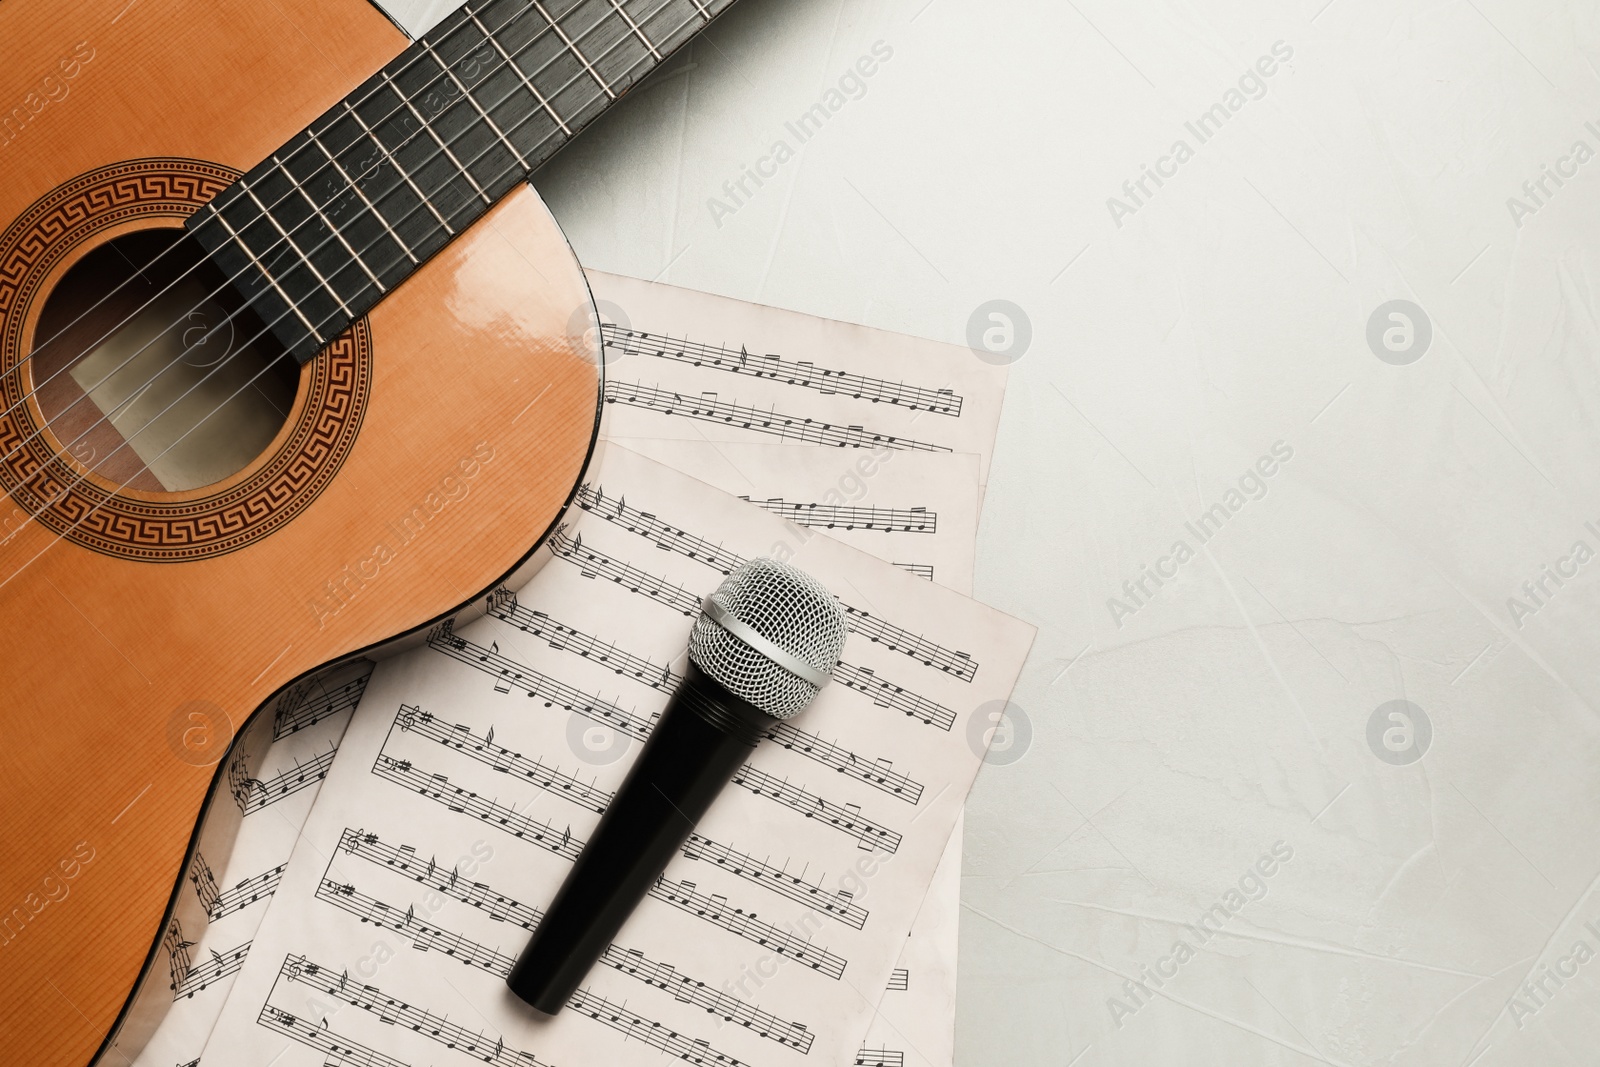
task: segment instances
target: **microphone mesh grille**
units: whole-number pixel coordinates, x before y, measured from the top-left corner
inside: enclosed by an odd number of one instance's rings
[[[819,581],[796,567],[767,558],[755,558],[734,569],[713,594],[728,612],[794,657],[824,673],[832,672],[848,632],[842,607]],[[696,619],[690,635],[689,656],[698,667],[730,691],[775,718],[786,719],[803,710],[816,696],[819,688],[801,679],[725,630],[703,612]]]

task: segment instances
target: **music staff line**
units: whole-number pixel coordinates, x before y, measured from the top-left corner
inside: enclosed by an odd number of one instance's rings
[[[506,806],[450,783],[446,776],[417,769],[410,761],[396,760],[380,752],[372,773],[445,806],[451,811],[472,816],[491,826],[495,826],[552,854],[574,861],[585,843],[572,835],[569,826],[558,833],[549,823],[523,815]],[[688,889],[674,897],[679,885],[662,877],[648,894],[676,905],[721,928],[807,963],[818,955],[806,943],[756,918],[756,913],[728,906],[722,896],[704,897],[702,901],[687,899],[695,895],[692,883],[683,883]],[[844,961],[823,949],[822,957],[838,961],[837,971],[842,974]],[[740,875],[750,881],[774,889],[756,878]],[[807,906],[824,912],[808,899]]]
[[[485,737],[479,737],[463,724],[448,726],[428,712],[403,703],[397,717],[397,724],[401,730],[455,750],[495,770],[532,783],[539,788],[597,814],[603,814],[613,796],[611,791],[582,780],[554,765],[546,765],[541,758],[530,759],[494,742],[492,726]]]
[[[527,634],[543,639],[551,648],[572,653],[658,691],[670,693],[682,682],[682,676],[648,659],[634,655],[609,642],[552,619],[548,615],[522,607],[513,594],[501,589],[490,595],[489,614]],[[765,735],[787,750],[794,751],[826,767],[915,805],[920,801],[923,786],[904,774],[894,771],[889,760],[865,760],[852,751],[785,722],[777,722]]]
[[[950,453],[952,448],[901,436],[872,431],[855,424],[838,425],[827,421],[719,399],[715,392],[687,395],[640,382],[607,380],[604,389],[605,403],[619,403],[668,415],[733,426],[778,438],[828,446],[862,448],[880,446],[894,449]]]
[[[724,347],[643,331],[630,331],[614,323],[601,323],[602,345],[624,354],[636,354],[686,363],[697,367],[767,379],[814,390],[824,395],[838,395],[959,418],[964,399],[948,388],[938,389],[909,385],[818,366],[809,361],[791,361],[775,354],[752,355],[741,346],[736,354]]]
[[[791,502],[780,498],[755,499],[747,495],[739,498],[797,525],[813,528],[928,534],[937,533],[937,512],[921,507],[900,509],[869,506],[833,505]]]
[[[394,724],[402,733],[411,733],[457,751],[468,758],[519,779],[595,813],[602,815],[613,798],[612,792],[535,759],[529,759],[494,742],[491,736],[480,737],[464,725],[446,726],[430,713],[404,703],[397,712]],[[854,838],[860,847],[897,851],[901,836],[862,815],[860,806],[848,802],[841,805],[747,764],[734,774],[733,781],[759,797],[769,798],[808,819],[819,821]],[[787,737],[799,737],[802,733],[789,727]],[[810,738],[807,745],[827,745],[818,739]]]
[[[304,985],[375,1016],[380,1022],[408,1029],[447,1047],[464,1052],[476,1060],[505,1067],[551,1067],[531,1053],[506,1047],[502,1036],[491,1040],[481,1031],[471,1031],[437,1014],[383,994],[377,986],[349,983],[347,971],[336,973],[300,955],[285,956],[278,973],[279,980]]]
[[[417,917],[414,905],[402,910],[356,888],[353,884],[340,882],[325,876],[319,884],[315,897],[356,917],[359,921],[400,934],[419,951],[440,951],[464,964],[500,978],[508,976],[514,961],[513,957]],[[706,1047],[705,1042],[688,1039],[659,1024],[642,1019],[643,1030],[636,1032],[631,1026],[617,1027],[629,1036],[646,1041],[661,1050],[694,1062],[693,1057],[680,1054],[679,1048]],[[618,1015],[603,1018],[587,1009],[601,1007],[609,1013],[617,1007],[604,998],[580,987],[566,1006],[612,1026]],[[840,976],[845,962],[825,952],[820,962],[813,961],[808,964],[827,973],[827,965],[836,961]],[[793,955],[799,962],[807,963],[805,956],[780,943],[766,946],[776,953]],[[695,896],[692,885],[687,892],[673,886],[675,897],[700,904],[706,899]],[[663,1044],[649,1038],[651,1032],[671,1043]],[[791,936],[775,931],[782,939],[795,940]]]
[[[289,735],[346,710],[354,709],[362,697],[370,674],[354,680],[332,690],[320,693],[313,697],[307,692],[302,692],[281,703],[275,714],[273,740],[277,741]]]
[[[174,1001],[185,998],[191,998],[221,979],[237,973],[242,967],[251,945],[249,940],[223,952],[209,949],[209,956],[195,964],[189,951],[197,943],[184,939],[179,921],[173,917],[163,935],[163,947],[168,951],[170,983]]]
[[[902,840],[902,836],[862,816],[860,806],[849,803],[839,805],[745,763],[734,775],[732,782],[759,796],[767,796],[807,818],[825,823],[853,838],[863,850],[879,850],[895,854]]]
[[[827,893],[818,883],[788,872],[786,867],[777,867],[697,833],[691,833],[680,852],[688,859],[710,863],[813,910],[822,912],[858,930],[864,929],[869,912],[854,902],[850,893],[844,890]]]
[[[673,965],[652,960],[637,951],[612,944],[598,961],[649,985],[671,993],[678,1002],[690,1004],[780,1044],[808,1052],[813,1036],[803,1024],[783,1021],[769,1013],[678,972]],[[454,868],[440,869],[431,857],[425,864],[410,846],[391,846],[379,840],[377,835],[347,828],[341,833],[340,851],[402,875],[483,912],[493,920],[511,923],[531,932],[543,918],[542,910],[505,896],[485,884],[461,879]]]
[[[603,486],[597,488],[586,482],[580,486],[575,502],[584,510],[666,550],[707,565],[725,575],[744,563],[744,557],[664,521],[655,515],[630,506],[622,497],[606,498]],[[950,649],[841,601],[851,631],[933,668],[968,682],[972,681],[978,665],[968,653]]]
[[[401,787],[444,805],[450,811],[471,816],[491,826],[496,826],[553,854],[575,861],[582,846],[582,840],[574,841],[569,827],[559,831],[548,822],[530,817],[451,783],[446,775],[419,770],[410,760],[397,759],[380,751],[371,773]]]
[[[584,577],[609,580],[633,593],[653,601],[692,619],[699,607],[699,599],[685,590],[600,552],[584,548],[580,535],[569,538],[562,528],[553,535],[547,544],[554,557],[576,566]],[[952,711],[903,687],[877,679],[875,672],[840,661],[832,674],[835,680],[873,696],[875,705],[896,708],[911,717],[947,730],[957,717]]]
[[[413,1067],[409,1063],[385,1055],[347,1038],[342,1039],[323,1025],[300,1018],[269,1003],[264,1005],[257,1017],[257,1024],[283,1035],[326,1056],[324,1067]]]
[[[654,717],[644,717],[613,702],[578,689],[502,655],[495,647],[487,648],[455,635],[448,619],[430,633],[428,643],[430,648],[495,678],[497,692],[508,693],[513,687],[522,691],[530,698],[542,700],[546,707],[559,707],[636,737],[645,736],[654,722]]]
[[[452,784],[446,776],[416,769],[409,760],[397,760],[380,751],[372,773],[437,802],[458,813],[467,814],[567,859],[575,859],[584,842],[573,842],[569,827],[559,831],[547,821],[537,820]],[[862,930],[869,912],[851,901],[847,892],[828,893],[818,883],[697,834],[692,834],[681,851],[689,859],[710,862],[772,892]]]
[[[336,747],[331,742],[328,750],[303,765],[297,758],[293,767],[265,780],[252,779],[244,769],[242,758],[237,758],[229,764],[228,774],[231,791],[243,814],[249,815],[322,780],[331,768],[336,752]]]
[[[658,690],[671,691],[681,680],[681,676],[672,670],[670,664],[657,665],[652,660],[629,653],[608,642],[564,624],[544,613],[521,606],[513,593],[500,586],[488,596],[487,613],[543,641],[557,651],[568,651],[608,669],[620,676],[628,677]]]
[[[280,883],[287,863],[281,864],[267,871],[243,879],[227,890],[219,890],[212,871],[200,853],[196,852],[195,861],[189,873],[190,881],[194,884],[196,893],[210,920],[214,922],[229,914],[242,910],[254,903],[271,897]]]

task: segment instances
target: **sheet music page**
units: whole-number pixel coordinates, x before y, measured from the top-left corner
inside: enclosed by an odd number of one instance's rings
[[[807,446],[653,439],[624,439],[616,442],[810,529],[814,529],[970,596],[978,514],[978,457],[961,454],[933,454],[876,448],[864,452]],[[945,1067],[954,1061],[954,1023],[959,924],[962,823],[958,819],[857,1058],[857,1064],[885,1067]]]
[[[605,350],[609,433],[617,438],[659,437],[805,443],[839,447],[883,446],[907,451],[971,453],[980,456],[980,484],[985,484],[1005,388],[1006,368],[985,363],[969,349],[597,271],[586,272],[599,311]]]
[[[300,830],[310,812],[346,726],[363,693],[373,665],[364,661],[326,671],[287,690],[254,723],[228,756],[229,793],[217,801],[237,809],[216,814],[234,840],[224,868],[218,869],[206,856],[211,836],[204,832],[184,879],[179,907],[163,934],[155,972],[141,996],[171,1000],[170,1008],[133,1062],[138,1067],[172,1067],[197,1063],[239,970],[247,957],[255,933],[282,878]],[[102,1062],[129,1062],[112,1051]]]
[[[851,1064],[981,758],[967,730],[984,704],[1006,698],[1032,638],[1031,627],[747,504],[623,449],[607,446],[582,489],[578,509],[545,549],[553,559],[521,592],[491,597],[489,615],[457,631],[441,626],[427,646],[379,665],[205,1054],[218,1064],[656,1063],[662,1054],[698,1064]],[[840,595],[853,628],[834,682],[802,717],[775,729],[704,820],[560,1017],[542,1020],[506,990],[502,978],[578,853],[684,666],[683,647],[699,602],[739,560],[792,545],[790,557]]]

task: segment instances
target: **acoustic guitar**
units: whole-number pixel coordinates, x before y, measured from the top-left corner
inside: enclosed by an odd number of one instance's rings
[[[0,10],[0,603],[8,626],[0,658],[0,803],[6,839],[0,867],[0,1061],[37,1067],[86,1064],[111,1043],[152,960],[196,831],[237,732],[272,695],[312,671],[447,618],[527,560],[571,498],[595,442],[604,368],[583,274],[527,176],[732,0],[471,0],[414,44],[366,0],[5,0]]]

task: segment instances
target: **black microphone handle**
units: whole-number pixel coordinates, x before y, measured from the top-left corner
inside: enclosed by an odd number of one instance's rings
[[[552,1015],[559,1012],[719,793],[775,720],[704,674],[690,661],[683,681],[670,700],[626,778],[507,978],[511,990],[539,1011]]]

